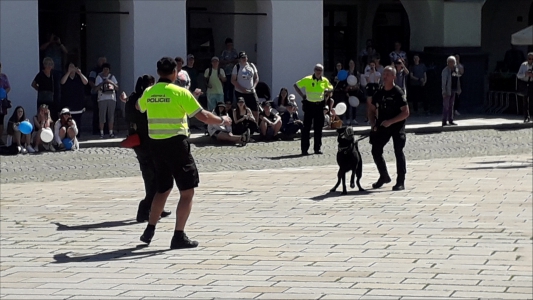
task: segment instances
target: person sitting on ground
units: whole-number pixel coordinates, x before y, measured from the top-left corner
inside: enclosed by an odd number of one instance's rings
[[[250,131],[247,129],[241,136],[236,136],[232,134],[232,129],[230,125],[226,126],[222,124],[218,125],[208,125],[208,132],[210,136],[218,141],[225,141],[232,142],[236,144],[240,143],[244,147],[250,140]],[[219,102],[216,109],[212,112],[219,116],[227,116],[226,106],[223,102]]]
[[[7,129],[8,139],[8,145],[12,144],[16,144],[19,148],[22,154],[33,153],[36,152],[31,145],[31,134],[22,134],[19,128],[20,123],[24,121],[30,121],[26,118],[24,109],[22,106],[18,106],[14,111],[8,122]],[[12,143],[9,143],[10,138]]]
[[[324,129],[331,129],[331,117],[329,111],[329,109],[326,105],[323,110],[324,114]]]
[[[289,138],[291,138],[299,131],[303,128],[303,123],[300,119],[297,111],[296,106],[294,106],[292,102],[287,102],[287,111],[281,115],[281,120],[282,124],[281,128],[281,132]]]
[[[237,108],[233,110],[233,134],[240,135],[244,133],[249,130],[251,135],[258,131],[258,126],[256,121],[253,115],[251,110],[246,106],[245,101],[243,97],[239,97],[237,101]]]
[[[54,126],[54,141],[57,146],[58,150],[75,150],[79,149],[79,145],[76,137],[78,130],[76,123],[73,119],[68,108],[63,108],[60,113],[60,118],[56,122]]]
[[[277,110],[280,114],[282,114],[287,111],[286,110],[286,106],[289,101],[289,97],[288,90],[287,88],[281,88],[281,89],[278,96],[274,99],[273,104],[273,108]]]
[[[51,143],[44,143],[41,139],[41,134],[43,129],[48,129],[52,130],[53,122],[48,105],[44,104],[40,104],[38,114],[34,116],[33,120],[34,128],[32,139],[33,139],[36,152],[46,150],[55,151]]]
[[[281,118],[279,114],[271,112],[271,102],[265,100],[262,104],[263,111],[259,114],[260,123],[259,128],[260,126],[260,133],[262,138],[267,139],[271,138],[275,140],[279,139],[278,133],[279,133],[282,126]]]

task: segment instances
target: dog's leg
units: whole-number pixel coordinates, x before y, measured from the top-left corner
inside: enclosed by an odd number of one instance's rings
[[[355,186],[355,173],[356,175],[355,169],[352,169],[351,177],[350,182],[350,188],[352,188],[352,190]]]
[[[337,175],[338,176],[338,180],[336,184],[330,191],[331,192],[335,192],[339,185],[340,185],[341,181],[341,172],[340,169]]]
[[[363,164],[361,160],[360,160],[357,166],[356,171],[357,179],[357,183],[356,181],[359,191],[364,191],[360,184],[360,180],[362,177],[363,168]],[[353,172],[352,175],[353,177]]]
[[[343,188],[342,195],[346,195],[347,194],[346,183],[346,173],[343,173],[342,176],[342,186]]]

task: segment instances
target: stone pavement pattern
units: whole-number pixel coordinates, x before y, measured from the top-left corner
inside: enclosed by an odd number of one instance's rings
[[[409,161],[408,191],[392,192],[389,187],[364,193],[351,192],[346,196],[325,193],[335,184],[336,166],[326,166],[203,173],[188,227],[189,236],[201,242],[197,249],[168,251],[175,215],[160,222],[154,239],[148,248],[137,248],[139,236],[145,226],[132,221],[138,200],[143,191],[140,177],[33,183],[2,184],[1,217],[0,298],[5,299],[377,299],[532,299],[532,155],[528,154]],[[367,189],[377,177],[374,166],[365,163],[362,183]],[[166,207],[175,206],[178,194],[174,191]],[[453,148],[442,141],[441,147],[449,151]]]
[[[133,151],[129,149],[115,148],[90,148],[75,152],[51,153],[9,157],[0,157],[0,183],[13,182],[25,182],[123,177],[140,176],[139,167]],[[241,148],[230,146],[192,146],[194,156],[201,172],[209,172],[254,169],[273,169],[283,167],[315,166],[336,164],[337,141],[335,137],[323,138],[323,147],[324,155],[316,156],[300,157],[300,140],[289,142],[253,143]],[[435,134],[408,134],[405,151],[408,162],[413,160],[442,158],[465,157],[530,153],[533,146],[533,128],[516,130],[490,130],[447,132]],[[359,143],[364,162],[368,163],[372,162],[368,139]],[[392,143],[385,148],[385,156],[388,161],[394,159]]]

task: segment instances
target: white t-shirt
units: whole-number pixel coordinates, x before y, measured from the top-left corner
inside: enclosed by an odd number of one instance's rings
[[[237,73],[237,66],[241,64],[234,66],[232,73],[232,75],[237,75],[237,81],[243,88],[248,89],[252,89],[254,84],[254,75],[257,74],[257,70],[255,66],[251,63],[247,63],[243,68],[241,65]],[[241,92],[246,92],[244,91],[238,91]]]
[[[380,72],[376,71],[372,73],[369,65],[365,69],[365,75],[364,73],[365,80],[367,84],[372,83],[379,83],[381,76]]]
[[[109,100],[117,101],[116,100],[116,91],[103,93],[102,90],[103,86],[102,88],[101,86],[98,92],[98,101]],[[112,74],[108,74],[108,76],[106,77],[102,77],[101,73],[96,77],[95,84],[96,85],[98,85],[102,83],[106,79],[108,79],[117,85],[118,83],[116,79]]]
[[[219,76],[223,76],[224,77],[226,76],[225,71],[221,68],[219,68],[219,74],[217,74],[216,70],[209,68],[207,68],[204,73],[204,77],[207,79],[208,78],[210,69],[212,70],[211,73],[212,73],[210,79],[209,77],[208,85],[211,84],[211,88],[207,88],[207,93],[212,95],[219,94],[219,95],[224,94],[223,86]]]

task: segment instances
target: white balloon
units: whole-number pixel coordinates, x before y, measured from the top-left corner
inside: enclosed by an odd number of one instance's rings
[[[50,128],[46,128],[42,130],[40,136],[41,140],[45,143],[50,143],[53,139],[53,133],[51,129]]]
[[[358,107],[360,103],[360,100],[355,96],[350,96],[349,99],[349,104],[353,107]]]
[[[347,82],[349,86],[355,86],[357,83],[358,81],[356,77],[357,76],[351,75],[349,77],[348,75]]]
[[[342,115],[346,112],[347,108],[346,104],[341,102],[342,103],[338,103],[334,109],[335,109],[336,116],[337,115]]]

